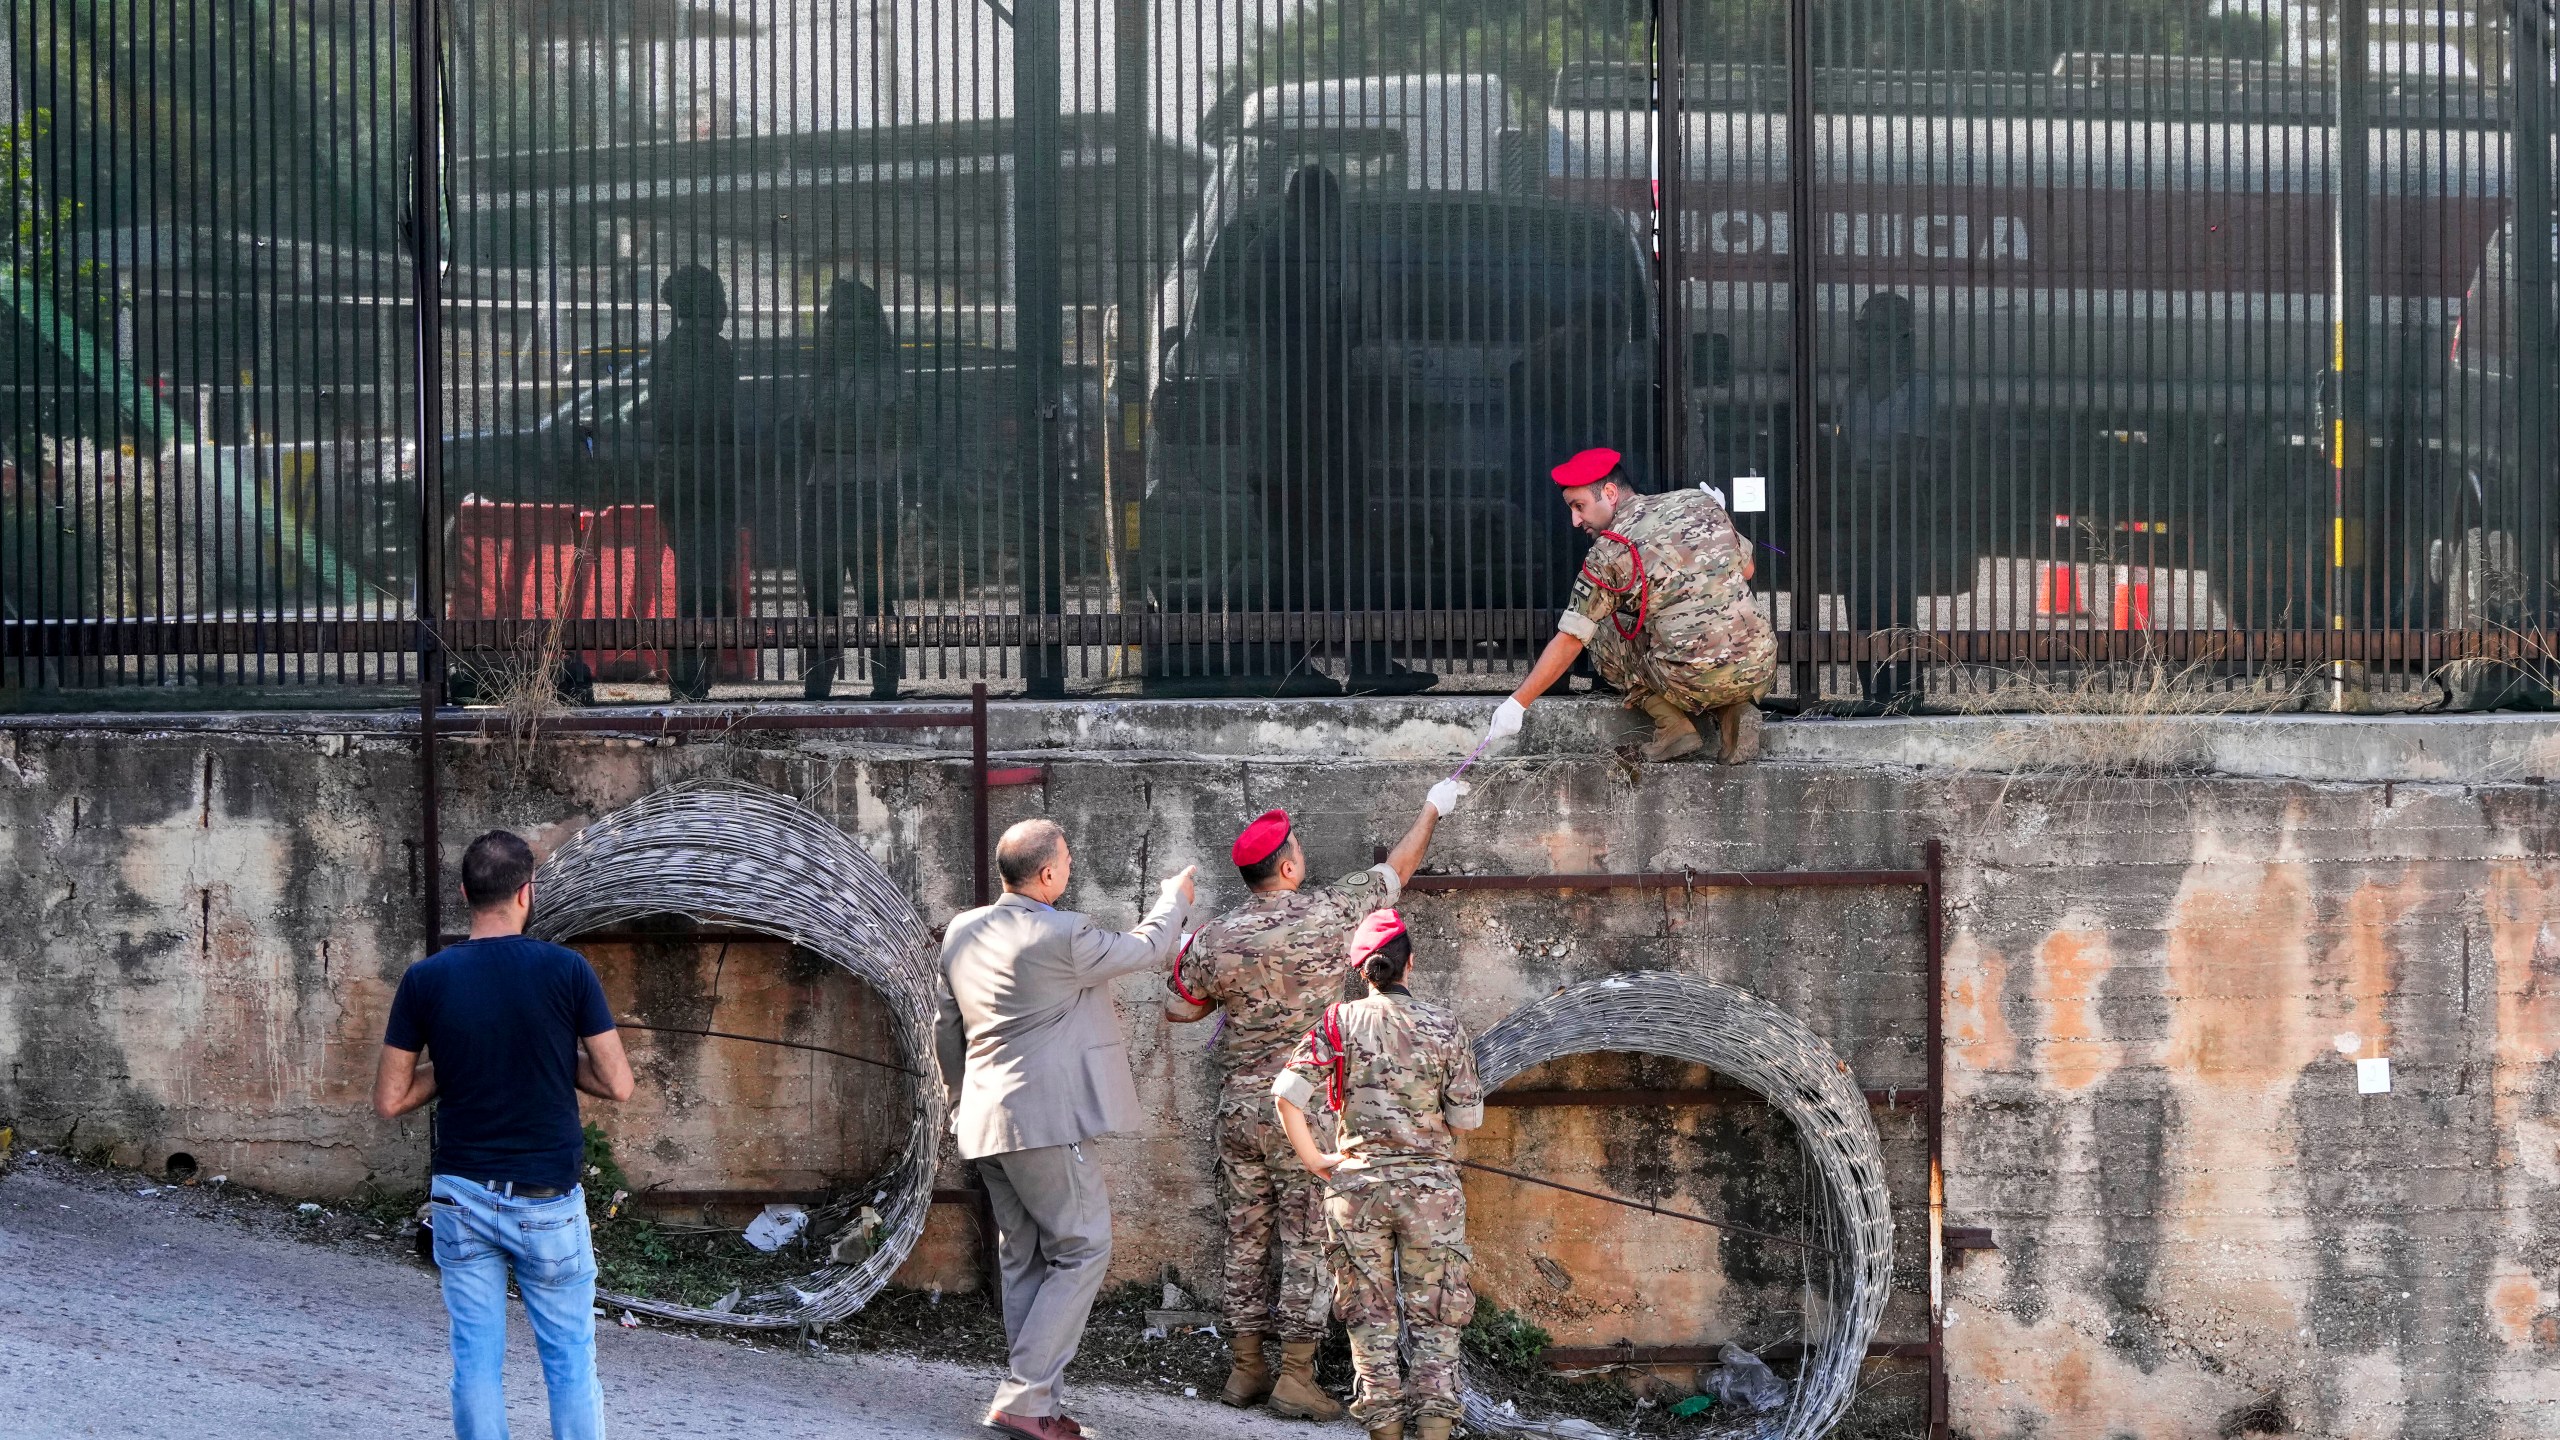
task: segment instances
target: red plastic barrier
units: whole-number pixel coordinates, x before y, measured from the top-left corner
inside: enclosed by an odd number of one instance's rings
[[[674,553],[663,537],[655,505],[616,505],[588,516],[587,535],[594,557],[591,582],[582,598],[585,613],[599,618],[660,619],[678,615],[677,567]],[[664,676],[664,654],[654,648],[585,652],[589,667],[599,680],[633,680]]]
[[[548,618],[579,599],[578,554],[586,512],[574,505],[465,502],[458,508],[458,563],[447,612],[455,620]]]
[[[593,512],[568,504],[465,501],[457,513],[458,563],[447,612],[456,620],[543,619],[565,612],[571,618],[671,620],[678,616],[679,580],[676,557],[664,534],[654,504],[624,504]],[[583,657],[596,679],[629,681],[664,678],[665,654],[655,648],[583,651]],[[748,614],[754,553],[752,532],[740,531],[734,615]],[[728,647],[717,656],[717,677],[732,681],[754,678],[753,651]]]

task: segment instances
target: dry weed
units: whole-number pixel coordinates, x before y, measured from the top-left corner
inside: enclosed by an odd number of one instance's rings
[[[477,688],[492,706],[506,715],[506,755],[519,772],[529,767],[539,747],[545,724],[564,707],[561,690],[566,652],[566,626],[573,617],[582,582],[594,559],[589,543],[582,541],[540,625],[518,630],[510,650],[473,659]]]
[[[1998,726],[1983,744],[1980,767],[2027,776],[2100,776],[2143,777],[2200,773],[2212,768],[2207,738],[2193,720],[2208,717],[2297,711],[2327,698],[2337,681],[2320,669],[2273,669],[2234,674],[2229,663],[2214,657],[2184,661],[2150,657],[2135,660],[2026,670],[1974,669],[1969,684],[1940,703],[1960,716],[2020,716],[2019,723]]]

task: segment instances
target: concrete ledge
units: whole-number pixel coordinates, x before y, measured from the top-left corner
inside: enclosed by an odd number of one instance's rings
[[[2560,771],[2560,715],[2358,716],[2248,715],[2021,715],[1849,719],[1770,719],[1763,763],[2039,775],[2182,775],[2340,783],[2537,784]],[[1134,761],[1169,756],[1306,764],[1334,760],[1457,765],[1478,743],[1498,696],[1427,696],[1393,699],[999,702],[991,706],[991,751],[1011,757],[1076,756]],[[115,733],[140,735],[403,736],[415,734],[416,716],[401,711],[0,716],[0,733]],[[1553,698],[1534,707],[1520,741],[1501,750],[1499,760],[1596,756],[1643,733],[1639,719],[1606,697]],[[802,731],[759,737],[760,745],[946,753],[960,746],[938,732]],[[829,707],[796,704],[755,707],[767,713],[815,714]],[[653,711],[581,710],[580,715],[627,713],[644,730]],[[948,702],[916,702],[896,710],[948,711]]]
[[[2133,716],[2011,715],[1800,721],[1769,726],[1766,753],[1770,760],[1825,766],[1884,766],[2000,773],[2142,773],[2352,783],[2537,784],[2560,770],[2560,715],[2360,716],[2321,715]]]

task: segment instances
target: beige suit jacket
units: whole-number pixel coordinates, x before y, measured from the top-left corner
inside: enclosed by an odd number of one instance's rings
[[[936,1049],[945,1085],[952,1095],[959,1152],[964,1159],[1077,1142],[1138,1123],[1140,1113],[1126,1046],[1108,984],[1122,974],[1168,968],[1195,908],[1169,895],[1128,935],[1109,931],[1080,913],[1052,910],[1009,892],[992,905],[964,912],[949,922],[942,951]]]

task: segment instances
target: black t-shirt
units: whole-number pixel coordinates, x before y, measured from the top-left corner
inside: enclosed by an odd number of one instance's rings
[[[407,969],[395,995],[383,1043],[396,1049],[426,1052],[435,1069],[438,1099],[432,1172],[474,1180],[568,1189],[579,1182],[584,1144],[574,1087],[578,1040],[616,1028],[600,984],[583,955],[520,935],[469,940],[441,951]]]

